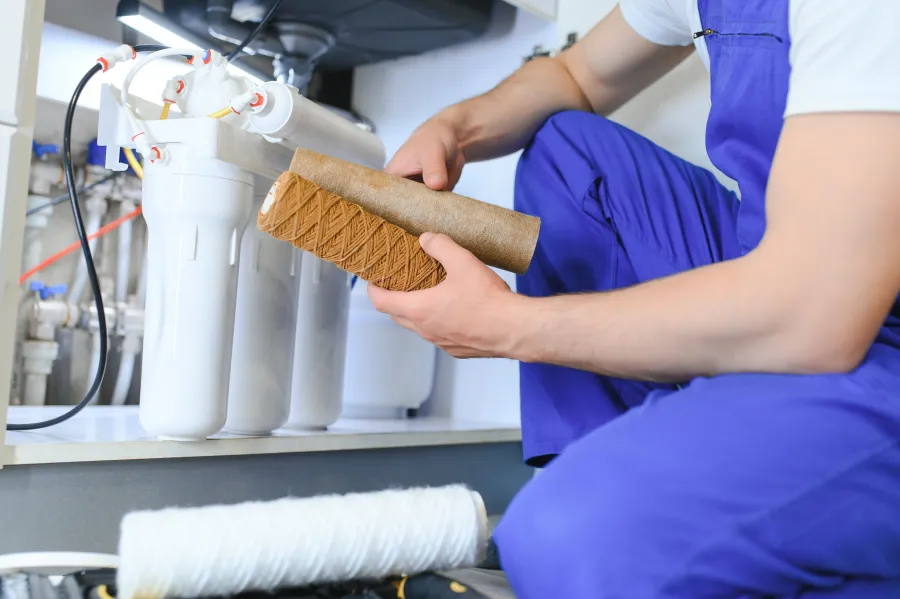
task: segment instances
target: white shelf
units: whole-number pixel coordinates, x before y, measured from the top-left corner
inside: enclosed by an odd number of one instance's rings
[[[277,431],[275,435],[266,437],[243,437],[223,434],[206,441],[194,442],[161,441],[151,437],[140,428],[137,407],[96,406],[88,408],[71,420],[47,429],[31,432],[7,432],[5,465],[16,465],[177,458],[356,450],[424,446],[516,442],[521,439],[520,429],[510,425],[462,422],[439,418],[419,418],[407,420],[368,420],[342,419],[326,431]],[[61,407],[10,407],[9,422],[29,422],[55,417],[67,408]]]

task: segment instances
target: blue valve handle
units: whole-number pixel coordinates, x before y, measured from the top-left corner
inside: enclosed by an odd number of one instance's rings
[[[30,283],[29,289],[31,292],[38,293],[41,300],[45,300],[60,295],[65,295],[67,292],[67,285],[63,284],[51,286],[44,285],[42,282],[34,281]]]
[[[33,140],[32,145],[32,150],[36,157],[41,158],[46,155],[51,154],[59,154],[60,152],[59,146],[52,144],[40,144]]]

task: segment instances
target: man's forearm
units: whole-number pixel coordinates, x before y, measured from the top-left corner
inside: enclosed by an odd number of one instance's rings
[[[773,270],[771,264],[752,255],[740,259],[710,266],[625,289],[604,293],[538,298],[521,298],[510,315],[511,346],[504,351],[511,357],[525,361],[551,363],[623,378],[670,382],[731,372],[831,372],[849,369],[860,356],[848,356],[803,321],[799,295],[787,280],[790,269]]]
[[[566,110],[591,110],[590,104],[562,61],[556,58],[538,58],[528,62],[491,91],[447,108],[433,118],[447,121],[455,130],[459,140],[460,148],[469,162],[486,160],[509,154],[523,148],[546,119],[555,113]]]

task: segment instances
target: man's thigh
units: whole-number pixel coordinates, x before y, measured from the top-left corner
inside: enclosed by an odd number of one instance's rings
[[[801,592],[838,587],[858,579],[900,579],[900,394],[882,383],[893,375],[871,367],[846,376],[731,375],[696,380],[681,391],[652,393],[645,403],[571,445],[515,498],[496,534],[502,562],[520,599],[553,596],[575,598],[684,599],[803,596]],[[900,371],[893,387],[900,392]]]
[[[710,172],[684,161],[637,133],[600,116],[572,111],[555,114],[541,127],[520,160],[516,181],[515,209],[540,217],[543,224],[529,272],[517,279],[517,289],[522,294],[535,297],[616,289],[736,257],[740,251],[736,236],[737,200]],[[597,376],[587,372],[545,364],[522,364],[520,380],[524,453],[530,463],[543,463],[574,441],[641,402],[651,390],[669,386]]]

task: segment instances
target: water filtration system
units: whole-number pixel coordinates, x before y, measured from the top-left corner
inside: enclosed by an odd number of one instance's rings
[[[205,439],[222,431],[243,435],[262,435],[286,425],[298,429],[325,428],[340,417],[351,283],[348,273],[258,231],[255,217],[274,179],[289,166],[294,149],[304,147],[375,169],[384,166],[384,145],[369,131],[302,96],[295,87],[277,81],[262,83],[240,74],[218,51],[164,48],[142,56],[130,46],[122,46],[101,58],[92,73],[131,65],[121,89],[107,83],[102,86],[97,143],[105,149],[104,167],[116,173],[131,168],[143,178],[140,207],[147,225],[146,271],[137,318],[143,339],[139,418],[144,429],[158,438],[185,441]],[[161,59],[185,61],[185,73],[160,84],[160,104],[129,95],[129,86],[146,64]],[[103,308],[103,316],[118,329],[125,327],[124,290],[112,309]],[[96,330],[97,371],[105,359],[106,332]],[[70,319],[79,303],[70,300],[50,328]],[[87,202],[89,230],[97,231],[100,221]],[[36,310],[54,314],[50,293]]]
[[[342,380],[350,284],[347,274],[257,231],[254,218],[274,177],[285,168],[295,147],[315,148],[376,169],[384,164],[384,147],[375,136],[299,95],[297,90],[277,81],[259,85],[231,73],[224,58],[213,50],[189,57],[191,71],[165,88],[176,92],[162,98],[178,106],[181,118],[144,118],[161,107],[133,106],[126,87],[143,63],[185,51],[170,50],[150,55],[135,65],[121,91],[105,87],[98,140],[108,148],[108,168],[121,171],[118,148],[135,146],[145,158],[143,207],[149,234],[147,299],[140,415],[143,428],[159,437],[181,440],[203,439],[225,429],[237,434],[265,434],[288,423],[293,427],[321,428],[333,423],[341,413]]]

